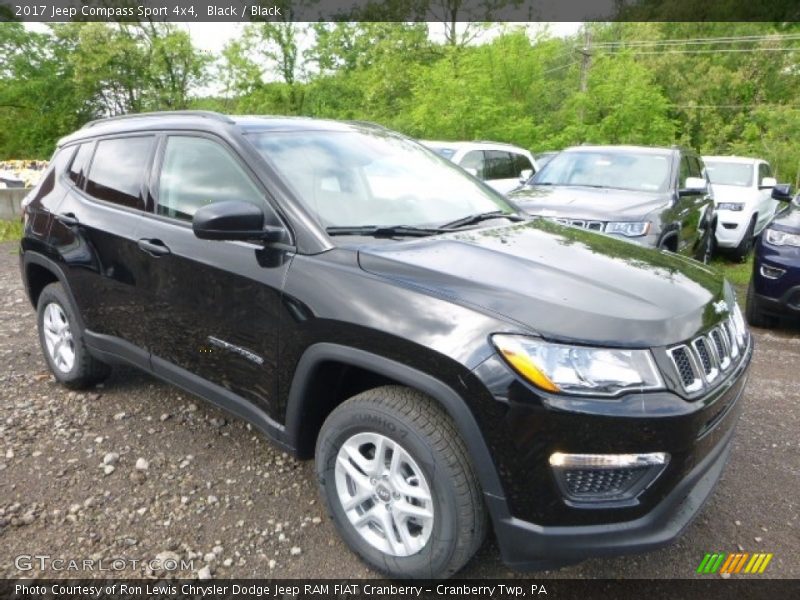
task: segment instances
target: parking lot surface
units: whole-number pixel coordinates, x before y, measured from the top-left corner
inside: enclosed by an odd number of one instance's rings
[[[293,460],[241,422],[176,389],[132,369],[118,368],[101,387],[76,394],[54,383],[41,356],[32,309],[22,289],[15,244],[0,244],[0,576],[135,577],[169,574],[149,571],[139,561],[174,558],[185,562],[188,569],[171,573],[176,576],[253,577],[378,577],[345,548],[320,504],[312,463]],[[800,331],[777,331],[754,330],[756,351],[745,397],[745,405],[729,464],[715,493],[696,520],[674,546],[644,555],[588,560],[580,564],[534,575],[538,577],[603,578],[691,578],[706,552],[771,552],[775,555],[764,576],[800,579]],[[467,577],[518,577],[502,564],[491,538],[460,575]],[[120,573],[53,570],[52,559],[110,561],[116,557],[129,561]],[[43,573],[35,560],[31,571],[19,556],[48,556]]]

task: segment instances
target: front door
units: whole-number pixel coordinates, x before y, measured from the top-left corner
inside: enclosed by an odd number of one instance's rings
[[[264,210],[267,223],[280,224],[266,199],[266,192],[249,172],[244,164],[224,142],[210,136],[175,134],[163,138],[158,160],[159,166],[150,184],[156,205],[145,217],[139,230],[140,258],[146,264],[147,280],[142,287],[149,297],[151,348],[154,371],[170,371],[184,377],[188,373],[202,381],[211,382],[251,401],[273,416],[276,379],[276,358],[281,288],[292,257],[289,252],[252,243],[200,240],[193,233],[190,220],[197,209],[209,203],[232,200],[253,202]]]

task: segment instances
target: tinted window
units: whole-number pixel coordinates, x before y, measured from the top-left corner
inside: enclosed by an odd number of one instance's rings
[[[512,155],[508,152],[492,150],[485,151],[486,158],[485,173],[485,180],[492,180],[516,178],[514,162]]]
[[[78,185],[82,187],[82,183],[91,153],[93,143],[85,143],[80,145],[76,155],[69,169],[68,174],[69,178]]]
[[[694,156],[688,156],[689,168],[690,177],[701,178],[703,177],[702,172],[702,168],[700,162],[698,158]]]
[[[263,195],[232,155],[218,143],[204,138],[173,136],[168,139],[159,181],[158,213],[170,217],[190,220],[198,209],[208,204],[225,201],[243,201],[250,202],[264,209]]]
[[[146,169],[149,162],[154,142],[154,137],[149,136],[104,140],[99,142],[91,166],[87,180],[86,192],[98,199],[141,210],[144,206],[141,190]]]
[[[684,156],[681,157],[680,167],[680,171],[679,188],[686,188],[686,181],[688,177],[691,177],[690,169],[688,161],[688,157]]]
[[[769,165],[765,163],[759,163],[759,175],[758,180],[760,185],[762,181],[765,177],[772,177],[772,173],[771,169]]]
[[[515,175],[513,176],[517,177],[521,176],[523,170],[528,170],[534,173],[534,168],[527,156],[520,154],[513,154]]]
[[[481,179],[485,179],[485,168],[484,151],[476,150],[467,153],[461,160],[460,165],[463,169],[470,169],[474,170],[477,177]]]

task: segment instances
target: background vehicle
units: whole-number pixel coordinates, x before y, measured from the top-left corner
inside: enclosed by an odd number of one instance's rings
[[[558,154],[558,151],[548,151],[546,152],[538,153],[534,156],[538,169],[541,170],[552,158]]]
[[[727,156],[704,156],[703,159],[712,189],[717,211],[716,243],[719,248],[730,249],[737,260],[744,260],[752,249],[755,239],[767,225],[774,215],[778,202],[771,197],[771,191],[776,183],[770,165],[762,159]]]
[[[739,414],[752,346],[731,287],[721,276],[693,261],[541,219],[526,219],[500,195],[413,141],[377,127],[300,118],[234,117],[193,111],[129,116],[95,122],[62,140],[49,169],[26,203],[19,265],[35,311],[43,354],[57,381],[72,387],[92,385],[107,375],[112,362],[136,366],[242,417],[295,456],[315,459],[321,495],[344,541],[371,566],[392,576],[441,577],[455,573],[476,552],[491,524],[505,561],[520,569],[656,548],[676,538],[708,498],[724,467]]]
[[[521,181],[526,180],[537,171],[536,161],[528,150],[511,145],[497,142],[460,142],[426,141],[422,140],[419,142],[430,148],[436,153],[453,162],[480,179],[501,193],[506,194],[520,185]]]
[[[8,173],[4,173],[0,172],[0,189],[13,188],[24,188],[25,186],[24,181],[20,178],[12,174]]]
[[[692,151],[677,147],[668,148],[627,146],[580,146],[566,149],[558,154],[524,186],[510,194],[509,198],[530,214],[549,218],[571,225],[624,238],[648,246],[688,255],[707,263],[713,252],[715,213],[700,157]]]
[[[787,203],[757,239],[756,243],[752,277],[748,287],[746,313],[747,321],[754,326],[763,327],[774,326],[777,322],[777,317],[781,315],[800,319],[800,205],[797,197],[792,201],[790,186],[786,184],[774,186],[771,196],[777,201]]]

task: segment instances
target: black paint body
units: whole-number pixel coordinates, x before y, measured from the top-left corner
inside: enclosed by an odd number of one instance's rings
[[[742,403],[740,399],[752,348],[734,372],[706,396],[687,398],[668,365],[664,347],[685,341],[717,324],[723,317],[710,308],[716,303],[734,304],[733,290],[712,269],[692,260],[540,219],[413,240],[381,240],[349,237],[334,244],[242,134],[251,130],[361,127],[320,121],[246,118],[234,120],[176,115],[113,121],[85,128],[62,141],[55,166],[26,202],[20,267],[33,303],[44,284],[60,279],[75,302],[92,352],[105,360],[134,364],[203,397],[248,420],[299,457],[311,457],[318,428],[337,402],[370,386],[393,381],[413,386],[437,398],[459,427],[475,464],[505,561],[520,568],[543,564],[541,560],[571,561],[590,555],[649,549],[670,541],[688,523],[717,480]],[[189,224],[156,215],[157,190],[153,184],[165,138],[171,131],[208,136],[229,148],[263,188],[274,222],[287,228],[287,240],[278,244],[199,240]],[[583,344],[652,349],[669,389],[613,399],[577,398],[544,393],[518,377],[496,353],[489,336],[503,331]],[[570,507],[562,500],[546,458],[554,451],[585,453],[669,452],[672,458],[664,473],[632,507],[590,510]],[[73,145],[100,137],[153,133],[158,140],[143,187],[144,210],[117,207],[90,197],[62,173]],[[209,343],[211,336],[261,357],[261,363]],[[167,254],[151,253],[154,244],[168,248]]]

